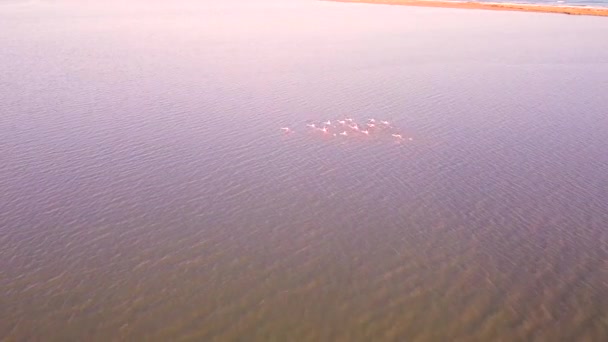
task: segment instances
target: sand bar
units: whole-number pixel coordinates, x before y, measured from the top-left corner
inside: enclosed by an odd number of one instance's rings
[[[491,3],[469,2],[443,1],[439,0],[327,0],[331,1],[357,3],[399,5],[425,7],[438,7],[445,8],[468,9],[496,10],[509,11],[522,11],[531,12],[554,13],[577,15],[608,16],[608,8],[595,7],[563,6],[554,6],[530,4],[508,3]]]

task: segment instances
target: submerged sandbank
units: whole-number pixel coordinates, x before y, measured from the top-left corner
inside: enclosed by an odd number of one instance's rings
[[[327,0],[330,1],[359,3],[380,4],[399,5],[425,7],[438,7],[445,8],[468,9],[498,10],[509,11],[521,11],[532,12],[555,13],[575,15],[608,16],[608,8],[590,7],[564,6],[557,6],[530,4],[508,3],[491,3],[469,2],[442,1],[440,0]]]

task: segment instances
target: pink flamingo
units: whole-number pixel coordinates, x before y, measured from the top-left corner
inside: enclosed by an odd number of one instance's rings
[[[342,135],[340,136],[347,136],[347,132],[345,131],[342,132],[338,134]]]

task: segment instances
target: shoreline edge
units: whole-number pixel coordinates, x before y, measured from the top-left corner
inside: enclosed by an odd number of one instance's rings
[[[532,12],[543,13],[551,13],[588,16],[608,16],[608,8],[593,7],[563,6],[550,6],[539,4],[501,3],[461,2],[455,1],[433,0],[322,0],[326,1],[352,3],[379,4],[390,5],[396,5],[422,7],[449,8],[456,9],[472,9],[487,10],[510,11]]]

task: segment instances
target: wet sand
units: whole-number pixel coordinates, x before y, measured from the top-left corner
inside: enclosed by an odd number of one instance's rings
[[[452,8],[463,9],[474,9],[491,10],[512,11],[538,12],[547,13],[556,13],[574,15],[608,16],[608,8],[563,6],[554,6],[527,4],[505,3],[489,3],[467,2],[438,1],[432,0],[327,0],[329,1],[376,4],[401,5],[407,6],[430,7]]]

